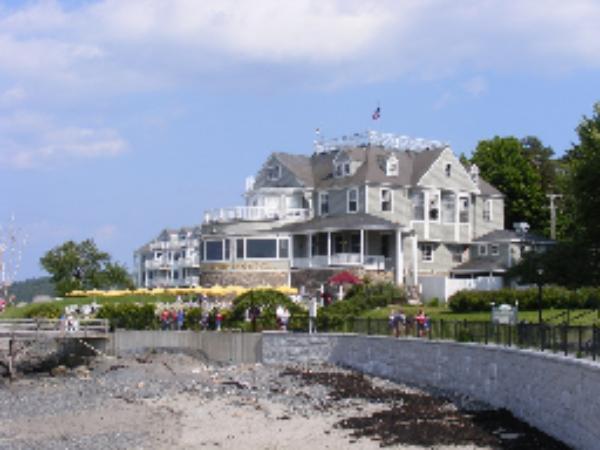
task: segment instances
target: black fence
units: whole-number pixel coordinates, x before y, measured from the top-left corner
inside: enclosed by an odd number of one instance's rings
[[[490,344],[547,351],[578,357],[596,359],[600,354],[600,329],[597,325],[587,326],[579,326],[563,324],[533,324],[525,323],[514,325],[506,325],[480,321],[463,321],[431,320],[425,325],[419,324],[413,319],[394,328],[387,319],[353,318],[336,318],[320,317],[314,324],[317,332],[335,332],[395,336],[399,338],[414,337],[423,339],[450,340],[461,342],[472,342],[486,345]],[[308,317],[291,318],[285,329],[294,332],[307,332],[309,328]],[[256,331],[272,328],[261,325],[260,320],[256,325]]]

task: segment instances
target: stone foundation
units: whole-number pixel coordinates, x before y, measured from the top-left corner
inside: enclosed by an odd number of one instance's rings
[[[213,272],[202,272],[200,276],[200,284],[203,286],[212,286],[218,284],[222,286],[233,285],[237,285],[245,287],[253,287],[261,285],[277,286],[288,285],[288,271],[261,272],[257,271],[215,271]]]

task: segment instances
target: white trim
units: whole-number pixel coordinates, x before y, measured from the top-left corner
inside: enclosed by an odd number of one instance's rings
[[[358,213],[360,208],[359,199],[359,191],[357,187],[351,187],[353,188],[348,188],[346,192],[346,207],[347,205],[346,212],[349,214],[354,214]],[[352,211],[350,209],[350,192],[354,192],[356,196],[356,210]]]
[[[488,254],[488,248],[487,244],[478,244],[478,256],[487,256]]]
[[[490,244],[489,247],[489,255],[492,256],[499,256],[500,254],[499,244]]]
[[[379,191],[380,193],[379,197],[380,203],[379,208],[381,212],[386,212],[393,213],[394,211],[394,203],[393,196],[394,192],[392,188],[386,187],[380,187]],[[383,194],[384,190],[389,192],[390,199],[389,197],[390,209],[388,210],[384,210],[383,207]]]
[[[330,207],[329,196],[329,191],[319,191],[318,194],[318,210],[319,216],[325,216],[329,214]],[[327,212],[325,213],[322,212],[322,207],[323,201],[322,203],[322,198],[325,194],[327,197]]]
[[[475,193],[480,194],[480,190],[478,186],[474,183],[470,175],[466,170],[460,161],[453,152],[450,147],[446,147],[445,149],[441,151],[437,158],[431,163],[429,167],[415,184],[415,185],[421,186],[421,182],[430,172],[435,165],[445,153],[449,153],[454,160],[452,164],[458,171],[462,171],[465,176],[467,177],[468,181],[472,186]]]
[[[421,261],[424,263],[433,263],[434,261],[434,251],[435,253],[434,244],[432,243],[427,243],[423,242],[418,245],[420,245],[421,255]],[[428,247],[431,249],[430,255],[430,259],[426,259],[425,256],[425,248]]]
[[[483,201],[482,216],[482,220],[485,222],[492,222],[493,220],[493,202],[491,198],[484,198]],[[487,212],[489,213],[487,219],[486,216],[486,205],[489,205],[489,209]]]
[[[365,184],[365,213],[368,214],[369,212],[368,208],[369,206],[369,188],[368,184]]]

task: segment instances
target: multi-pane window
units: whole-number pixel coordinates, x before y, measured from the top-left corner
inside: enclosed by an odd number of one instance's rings
[[[319,195],[319,199],[320,213],[321,215],[325,215],[329,213],[329,196],[327,192],[321,192]]]
[[[219,261],[223,260],[223,241],[220,240],[216,241],[205,241],[206,257],[206,261]]]
[[[440,197],[439,192],[435,192],[430,194],[429,201],[429,221],[439,221],[440,215]]]
[[[462,263],[463,261],[464,248],[461,246],[457,246],[452,249],[452,259],[453,263]]]
[[[459,222],[462,223],[468,223],[469,221],[469,206],[470,202],[468,197],[459,197]]]
[[[411,194],[411,200],[413,212],[413,220],[424,220],[424,195],[422,191],[416,191]]]
[[[347,191],[347,212],[349,213],[353,213],[358,211],[358,189],[356,188],[352,188]]]
[[[488,252],[488,249],[487,244],[480,244],[478,247],[478,252],[479,256],[487,256]]]
[[[433,262],[433,245],[431,244],[421,244],[422,257],[422,261],[425,262]]]
[[[242,239],[237,239],[236,244],[236,258],[239,259],[243,259],[244,257],[244,240]]]
[[[490,248],[489,249],[490,255],[494,256],[498,256],[499,254],[499,245],[497,244],[490,244]]]
[[[337,177],[341,177],[350,175],[351,171],[351,165],[349,161],[345,161],[347,162],[336,162],[335,165],[335,176]]]
[[[390,189],[386,188],[382,188],[380,192],[381,200],[381,211],[386,212],[391,212],[392,210],[392,192]]]
[[[277,255],[277,239],[246,239],[246,257],[250,259],[255,258],[266,258],[275,259]]]
[[[392,156],[387,160],[386,165],[386,175],[389,176],[397,176],[399,171],[398,161],[396,157]]]
[[[267,179],[273,181],[278,180],[281,176],[281,166],[277,165],[272,165],[274,166],[268,166],[267,169]]]
[[[441,210],[442,208],[442,221],[445,223],[455,223],[455,194],[451,192],[442,192],[441,201],[442,205]]]
[[[483,208],[483,220],[489,223],[492,219],[492,199],[488,199],[484,201]]]
[[[289,257],[289,240],[287,239],[280,239],[279,242],[279,258],[281,258],[285,259]]]

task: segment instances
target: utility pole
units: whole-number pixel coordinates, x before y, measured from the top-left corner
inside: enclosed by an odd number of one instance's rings
[[[556,206],[554,200],[557,198],[562,198],[562,195],[558,194],[546,194],[546,195],[550,200],[550,210],[551,232],[551,238],[552,240],[556,240]]]

